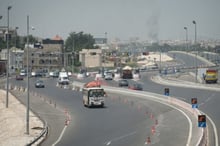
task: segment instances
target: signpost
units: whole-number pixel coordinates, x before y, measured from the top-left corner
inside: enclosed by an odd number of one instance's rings
[[[206,116],[204,115],[198,115],[198,127],[205,128],[206,126]]]
[[[170,90],[169,92],[169,88],[165,88],[164,91],[164,95],[169,96]]]
[[[192,98],[191,100],[192,108],[198,108],[198,105],[197,98]]]

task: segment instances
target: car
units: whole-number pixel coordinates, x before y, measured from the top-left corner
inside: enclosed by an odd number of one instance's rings
[[[16,75],[16,80],[23,80],[23,76],[19,75]]]
[[[45,84],[44,84],[43,80],[37,80],[35,83],[35,87],[38,88],[45,88]]]
[[[119,87],[128,86],[129,86],[129,82],[125,79],[121,79],[123,80],[119,80]]]
[[[136,90],[143,90],[142,84],[136,83],[132,84],[134,85],[129,86],[129,89]]]
[[[109,73],[106,73],[105,78],[104,76],[105,80],[112,80],[113,78],[113,74],[111,72],[107,72]]]

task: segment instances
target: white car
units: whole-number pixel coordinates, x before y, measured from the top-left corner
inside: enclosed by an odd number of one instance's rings
[[[106,73],[105,78],[105,80],[112,80],[113,78],[113,76],[111,72],[107,72],[109,73]]]

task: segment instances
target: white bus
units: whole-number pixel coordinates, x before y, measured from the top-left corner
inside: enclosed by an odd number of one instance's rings
[[[91,88],[83,88],[83,102],[84,106],[92,107],[93,106],[99,106],[104,107],[105,95],[104,89],[99,87],[93,87]]]

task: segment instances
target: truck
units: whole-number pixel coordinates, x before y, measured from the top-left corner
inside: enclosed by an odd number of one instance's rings
[[[207,69],[205,75],[204,74],[204,79],[206,83],[217,83],[218,79],[218,70],[214,69]]]
[[[122,71],[122,78],[125,79],[132,79],[133,77],[132,68],[128,66],[127,66],[123,68]]]

